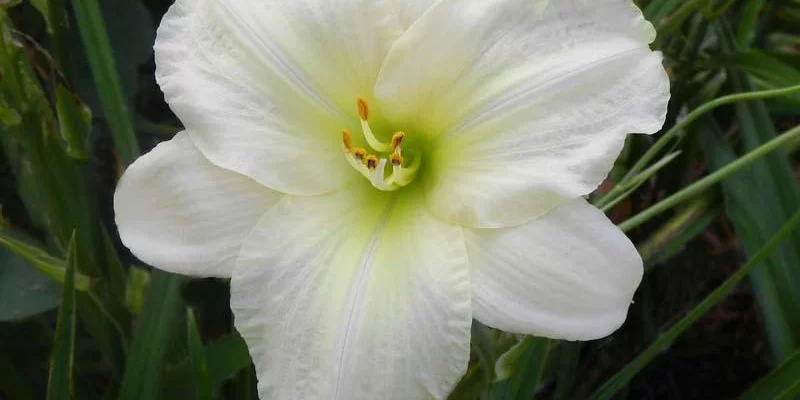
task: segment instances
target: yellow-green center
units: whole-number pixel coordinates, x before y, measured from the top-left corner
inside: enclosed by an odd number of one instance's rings
[[[358,98],[358,109],[363,135],[370,149],[353,147],[352,133],[346,129],[342,130],[343,140],[343,147],[347,161],[352,167],[370,181],[375,188],[384,191],[394,191],[411,183],[417,175],[421,161],[421,155],[417,153],[408,157],[403,155],[403,147],[407,135],[403,132],[397,132],[393,134],[389,143],[383,142],[376,138],[369,124],[369,108],[367,103],[364,99]]]

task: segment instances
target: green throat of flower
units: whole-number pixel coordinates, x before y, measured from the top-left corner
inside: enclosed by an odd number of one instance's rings
[[[369,108],[366,101],[360,97],[357,101],[362,130],[365,139],[372,152],[364,148],[354,147],[352,133],[346,129],[342,129],[343,141],[343,147],[347,161],[353,168],[370,181],[375,188],[384,191],[394,191],[410,184],[416,176],[421,163],[421,154],[414,154],[410,157],[403,157],[403,147],[406,137],[405,132],[398,132],[394,133],[389,143],[383,142],[376,138],[369,124]]]

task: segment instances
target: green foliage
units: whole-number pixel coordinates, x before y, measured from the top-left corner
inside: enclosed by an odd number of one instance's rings
[[[775,368],[772,372],[754,384],[746,393],[742,395],[741,400],[787,400],[794,399],[800,395],[800,361],[800,350],[796,351],[781,364]]]
[[[602,400],[609,399],[620,390],[640,371],[656,357],[659,353],[664,351],[683,333],[714,306],[725,299],[748,274],[757,267],[761,266],[764,261],[779,247],[782,242],[793,235],[800,224],[800,210],[798,210],[791,219],[784,224],[755,254],[751,260],[716,289],[668,330],[663,333],[643,352],[624,368],[610,379],[591,396],[591,400]]]
[[[70,400],[73,395],[73,374],[76,328],[76,305],[75,274],[77,262],[74,234],[67,252],[67,265],[63,289],[61,305],[59,309],[54,338],[53,353],[48,382],[47,400]]]
[[[156,398],[160,390],[162,370],[168,348],[177,331],[178,326],[174,323],[178,318],[183,307],[180,297],[180,280],[175,276],[159,271],[153,271],[138,327],[132,343],[121,386],[119,399],[133,399]]]
[[[631,136],[607,184],[591,199],[631,236],[645,261],[646,274],[626,325],[609,339],[577,343],[505,334],[476,322],[473,327],[473,358],[450,400],[573,399],[641,398],[644,392],[671,399],[659,374],[672,357],[722,352],[711,347],[722,338],[706,328],[732,313],[747,337],[735,340],[736,349],[744,353],[750,343],[767,343],[739,364],[758,364],[744,377],[722,360],[712,359],[713,370],[734,375],[737,383],[710,381],[719,398],[792,399],[800,394],[800,239],[799,220],[798,152],[800,144],[800,4],[795,0],[640,0],[639,4],[659,32],[654,47],[663,52],[672,83],[672,98],[665,128],[653,137]],[[256,399],[254,374],[247,346],[231,325],[227,281],[186,281],[141,265],[118,243],[110,210],[112,189],[122,170],[140,155],[140,143],[148,146],[180,130],[153,80],[152,49],[157,21],[172,2],[168,0],[0,0],[0,201],[3,205],[0,229],[0,398]],[[744,301],[747,305],[727,314],[719,309]],[[694,387],[684,383],[682,394],[692,399]]]
[[[504,383],[509,399],[516,399],[523,400],[532,398],[539,386],[544,376],[549,359],[552,343],[549,339],[530,336],[525,338],[504,354],[497,362],[498,375],[508,379]]]
[[[79,0],[72,3],[86,54],[94,79],[99,98],[113,135],[116,149],[124,165],[130,164],[140,153],[138,144],[132,124],[132,118],[128,108],[124,93],[100,7],[97,0]]]
[[[61,286],[56,282],[36,269],[21,257],[3,248],[0,252],[0,321],[7,321],[20,319],[52,309],[59,305]]]

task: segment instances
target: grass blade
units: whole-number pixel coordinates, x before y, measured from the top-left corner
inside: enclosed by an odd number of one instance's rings
[[[769,233],[777,229],[796,210],[800,208],[800,193],[794,173],[784,153],[776,153],[754,163],[749,172],[752,178],[747,187],[751,194],[747,197],[739,196],[729,213],[737,213],[738,221],[746,221],[746,225],[740,224],[736,227],[746,252],[752,254]],[[786,245],[775,252],[764,272],[753,277],[754,293],[767,322],[767,335],[775,359],[780,360],[791,354],[800,344],[800,247]],[[764,103],[760,101],[735,104],[735,114],[744,150],[753,149],[770,140],[776,136],[775,126]],[[726,53],[735,55],[737,48],[731,29],[725,21],[720,21],[718,28],[720,44]],[[729,73],[733,90],[741,92],[752,90],[753,85],[749,76],[732,69]],[[793,243],[800,243],[800,233],[795,233]],[[734,191],[744,189],[728,187],[728,192],[732,197]],[[758,193],[758,201],[753,201],[752,193]],[[742,218],[744,211],[753,214]]]
[[[724,105],[747,101],[751,101],[784,96],[792,94],[800,93],[800,85],[797,85],[779,89],[762,91],[753,91],[720,97],[710,101],[696,108],[678,123],[661,136],[657,142],[643,155],[625,176],[620,184],[633,177],[644,169],[658,154],[663,149],[672,142],[672,140],[677,138],[679,134],[696,120],[714,109]]]
[[[193,374],[193,381],[195,389],[194,394],[194,399],[199,400],[211,400],[213,392],[209,375],[208,366],[202,342],[194,313],[191,309],[187,309],[187,337],[189,357],[189,361]]]
[[[204,356],[208,369],[208,378],[210,382],[210,387],[216,389],[227,379],[231,378],[241,371],[251,366],[252,363],[246,343],[237,333],[204,346]],[[189,360],[167,371],[164,380],[164,398],[181,398],[190,397],[194,390],[189,381],[193,378],[192,366]]]
[[[646,272],[658,264],[665,261],[681,251],[687,243],[706,230],[709,226],[721,213],[720,207],[712,206],[713,196],[709,194],[694,199],[689,204],[653,233],[648,238],[643,244],[637,246],[644,262]]]
[[[721,184],[726,213],[736,230],[746,253],[753,254],[768,237],[769,232],[764,215],[774,212],[767,197],[753,202],[753,193],[759,191],[758,177],[755,170],[747,169],[725,181]],[[774,354],[788,354],[796,346],[787,313],[778,296],[779,290],[773,271],[778,270],[785,261],[780,253],[776,252],[765,261],[767,268],[756,270],[750,277],[754,296],[761,310],[768,342]],[[724,137],[720,128],[712,118],[702,120],[698,128],[705,132],[700,141],[711,169],[718,169],[737,158],[732,147]]]
[[[658,337],[650,346],[598,389],[589,399],[594,400],[606,400],[611,398],[657,356],[666,349],[686,330],[714,306],[724,300],[731,291],[755,268],[761,265],[783,241],[791,236],[800,223],[800,209],[773,235],[749,261],[669,329]]]
[[[76,328],[76,305],[75,274],[77,262],[75,238],[74,234],[67,251],[67,263],[61,305],[59,309],[53,346],[52,364],[49,373],[47,396],[47,400],[70,400],[74,390],[72,380],[74,359]]]
[[[133,338],[120,389],[119,400],[150,399],[157,399],[160,388],[162,370],[168,347],[176,332],[176,322],[183,308],[180,293],[180,280],[177,276],[158,270],[153,270],[138,328]]]
[[[624,231],[629,231],[648,221],[655,216],[699,194],[715,184],[723,180],[772,152],[783,147],[788,142],[790,142],[800,135],[800,125],[777,137],[731,163],[665,199],[636,215],[630,218],[618,226]]]
[[[122,164],[126,166],[133,162],[140,153],[140,148],[133,128],[131,116],[124,97],[120,79],[115,63],[107,32],[97,0],[73,0],[72,3],[80,33],[105,115],[110,126],[114,140],[115,146]]]
[[[767,375],[754,384],[747,392],[740,397],[740,400],[790,400],[800,395],[800,350],[797,350],[780,365],[774,369]]]
[[[565,400],[569,399],[574,386],[581,351],[583,346],[583,342],[563,342],[560,349],[556,376],[556,389],[552,400]]]
[[[542,381],[548,361],[551,345],[551,340],[532,336],[527,336],[518,344],[502,356],[497,362],[497,371],[511,370],[509,378],[507,382],[510,399],[519,400],[531,399]]]
[[[0,245],[26,261],[31,265],[49,277],[58,282],[65,284],[66,282],[67,267],[65,261],[50,255],[49,253],[42,249],[15,238],[9,234],[0,230]],[[92,281],[90,277],[76,272],[73,279],[75,289],[82,292],[88,291],[92,286]]]

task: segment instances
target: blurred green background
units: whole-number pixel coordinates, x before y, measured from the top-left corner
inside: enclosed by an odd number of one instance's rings
[[[653,47],[663,51],[672,82],[672,99],[665,129],[653,137],[631,136],[609,179],[591,199],[629,234],[645,259],[646,273],[625,327],[608,338],[583,344],[504,334],[475,323],[473,327],[473,355],[468,372],[451,399],[800,399],[800,258],[800,152],[800,0],[645,0],[637,2],[660,33]],[[228,281],[216,279],[190,280],[154,270],[132,258],[116,237],[111,200],[117,178],[136,157],[181,129],[155,82],[152,48],[157,24],[172,0],[0,0],[0,206],[0,399],[256,399],[255,376],[246,347],[231,325]]]

